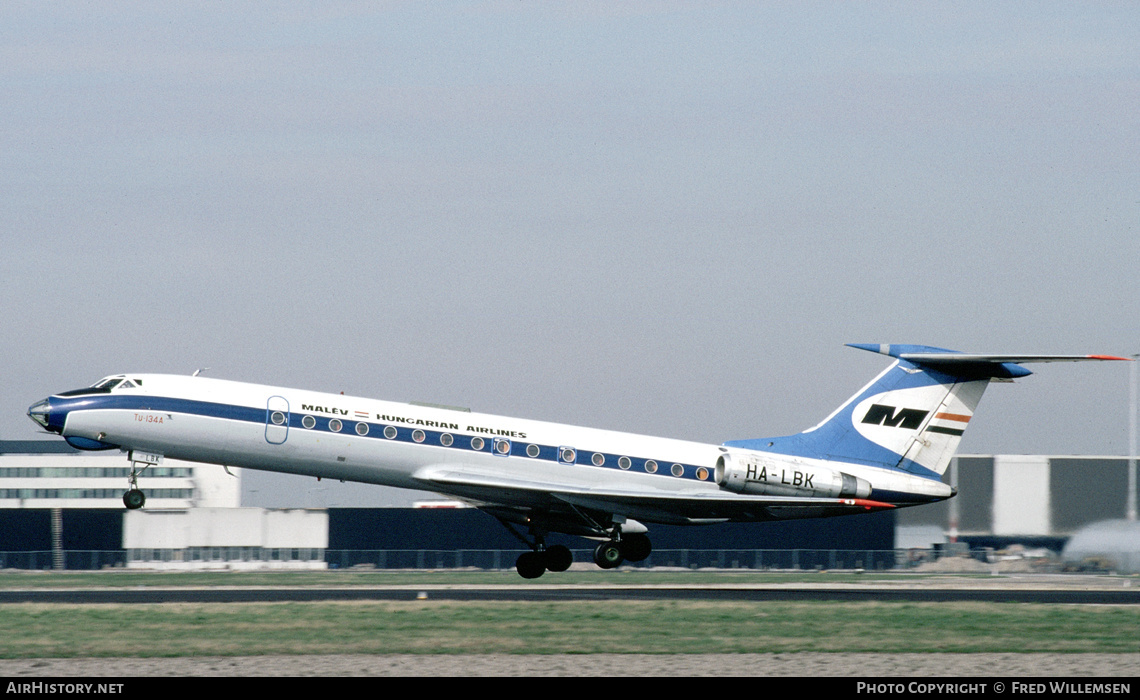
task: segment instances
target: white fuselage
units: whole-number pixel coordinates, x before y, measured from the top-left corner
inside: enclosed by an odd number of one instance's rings
[[[67,415],[60,434],[183,460],[440,492],[478,501],[487,499],[487,490],[425,482],[421,470],[455,465],[501,478],[634,492],[701,494],[725,493],[714,477],[718,459],[733,453],[762,459],[766,468],[788,479],[799,469],[839,469],[870,484],[873,499],[883,494],[913,494],[915,501],[948,497],[946,485],[890,469],[729,448],[713,445],[456,410],[198,377],[167,375],[126,375],[138,384],[95,396],[51,397]],[[533,492],[503,492],[493,500],[507,505],[540,506],[543,499]]]

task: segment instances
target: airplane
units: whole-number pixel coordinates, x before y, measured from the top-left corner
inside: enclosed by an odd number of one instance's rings
[[[465,501],[495,517],[529,548],[516,561],[516,571],[526,579],[569,569],[574,557],[566,545],[546,545],[546,536],[553,532],[597,540],[593,561],[604,570],[648,558],[652,548],[646,524],[689,525],[826,517],[874,512],[942,501],[957,494],[942,478],[988,384],[1030,375],[1022,363],[1129,359],[1104,355],[981,355],[918,345],[848,344],[892,358],[894,362],[816,426],[791,436],[729,441],[715,445],[477,413],[438,405],[401,403],[208,378],[199,375],[121,374],[104,378],[90,387],[55,394],[29,407],[28,417],[80,450],[123,450],[132,466],[123,502],[127,509],[141,509],[146,499],[136,482],[140,472],[166,458],[431,491]]]

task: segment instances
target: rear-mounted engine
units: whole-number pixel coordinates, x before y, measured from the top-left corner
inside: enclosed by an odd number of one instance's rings
[[[865,480],[827,467],[780,463],[760,455],[725,453],[718,458],[715,471],[716,481],[721,487],[736,493],[781,496],[801,496],[848,498],[868,498],[872,491],[871,484]]]

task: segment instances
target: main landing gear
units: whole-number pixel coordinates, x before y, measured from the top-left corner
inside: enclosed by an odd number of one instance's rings
[[[509,522],[499,517],[500,522],[517,538],[528,546],[531,550],[520,555],[516,561],[516,569],[520,576],[527,579],[534,579],[540,577],[547,571],[559,572],[566,571],[573,562],[573,555],[569,548],[563,545],[555,545],[547,546],[545,542],[545,529],[532,522],[529,531],[530,539],[523,535]]]
[[[516,569],[520,576],[527,579],[534,579],[539,577],[546,571],[561,572],[567,570],[573,562],[572,552],[566,547],[562,545],[554,545],[541,549],[525,552],[519,556],[516,562]]]
[[[531,550],[520,555],[516,562],[516,569],[519,575],[527,579],[539,579],[546,571],[559,572],[566,571],[573,562],[573,555],[569,548],[562,545],[546,546],[545,541],[546,530],[535,523],[530,524],[529,539],[516,530],[509,521],[500,518],[500,522]],[[598,544],[593,553],[594,562],[602,569],[616,568],[626,561],[637,562],[645,560],[653,550],[648,536],[639,533],[622,535],[619,524],[609,531],[599,528],[598,534],[610,538]]]
[[[625,561],[637,562],[642,561],[648,557],[652,550],[651,542],[645,534],[632,534],[621,536],[620,540],[609,540],[601,543],[594,549],[594,561],[600,568],[609,569],[618,567]]]

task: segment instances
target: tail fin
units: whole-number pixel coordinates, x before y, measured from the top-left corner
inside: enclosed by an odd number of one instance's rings
[[[1128,360],[1121,357],[1089,355],[976,355],[917,345],[850,344],[854,347],[897,358],[895,362],[816,427],[794,436],[726,442],[727,446],[897,469],[936,479],[944,474],[990,380],[1007,381],[1032,374],[1018,363],[1027,362],[1102,360]]]

